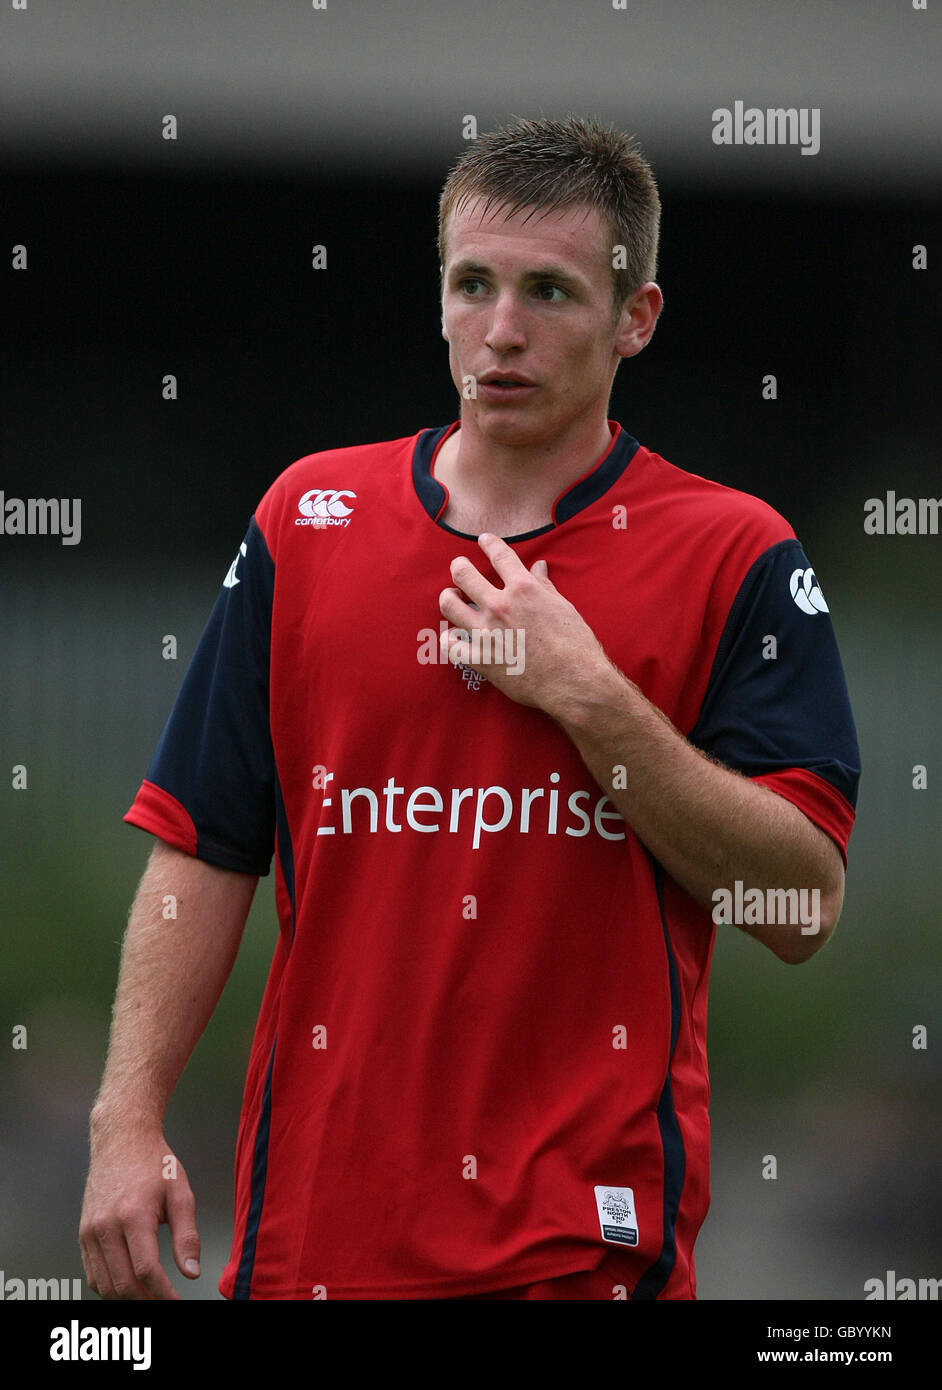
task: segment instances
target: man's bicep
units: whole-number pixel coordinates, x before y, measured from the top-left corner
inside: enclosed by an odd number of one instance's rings
[[[135,902],[143,904],[145,897],[151,901],[148,910],[160,910],[163,917],[171,910],[175,919],[179,917],[181,905],[188,909],[198,903],[201,911],[208,910],[210,916],[231,907],[237,915],[241,910],[243,925],[260,879],[258,875],[224,868],[181,850],[159,837],[155,837],[138,889]]]
[[[158,836],[153,836],[145,873],[164,874],[188,874],[207,883],[231,883],[234,887],[241,886],[243,890],[250,884],[254,892],[259,879],[259,874],[240,870],[232,870],[195,855]]]

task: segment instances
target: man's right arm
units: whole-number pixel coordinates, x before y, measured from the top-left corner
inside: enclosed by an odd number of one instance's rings
[[[79,1234],[89,1286],[106,1299],[179,1299],[158,1259],[157,1226],[169,1222],[176,1265],[189,1278],[198,1276],[200,1247],[195,1221],[195,1201],[182,1166],[169,1149],[163,1134],[163,1117],[170,1095],[214,1009],[234,963],[257,883],[257,876],[220,868],[157,841],[135,897],[125,937],[105,1075],[91,1115],[91,1157]],[[164,916],[170,896],[175,900],[175,916]]]

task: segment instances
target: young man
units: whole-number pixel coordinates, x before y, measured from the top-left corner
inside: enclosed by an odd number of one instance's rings
[[[695,1298],[693,1245],[708,1205],[706,998],[716,900],[816,903],[814,913],[752,912],[741,924],[785,961],[802,962],[823,944],[839,916],[858,774],[856,739],[830,620],[812,569],[787,523],[763,503],[673,467],[606,417],[615,369],[649,342],[663,301],[654,279],[660,206],[650,169],[625,136],[575,120],[521,122],[483,137],[458,160],[440,200],[443,321],[461,420],[396,441],[311,454],[292,465],[265,493],[232,566],[128,821],[160,837],[129,921],[106,1076],[92,1118],[92,1161],[80,1234],[89,1281],[104,1297],[175,1297],[157,1256],[156,1224],[169,1219],[180,1272],[199,1270],[193,1196],[181,1168],[167,1181],[162,1113],[230,970],[256,883],[274,858],[280,934],[253,1044],[237,1147],[234,1246],[219,1289],[233,1299]],[[179,900],[175,923],[160,914],[166,892]]]

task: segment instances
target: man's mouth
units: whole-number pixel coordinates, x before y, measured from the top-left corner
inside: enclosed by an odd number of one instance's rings
[[[511,378],[492,378],[488,380],[478,382],[478,393],[493,398],[527,392],[535,388],[535,384],[527,381],[522,381]]]

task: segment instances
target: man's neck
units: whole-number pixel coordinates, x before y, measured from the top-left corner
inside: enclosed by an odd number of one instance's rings
[[[434,477],[448,489],[449,500],[441,519],[456,530],[475,535],[487,531],[504,537],[523,534],[553,524],[552,504],[567,488],[597,465],[612,444],[612,435],[606,420],[602,420],[600,432],[595,427],[547,445],[524,448],[496,444],[463,425],[440,446],[434,465]]]

